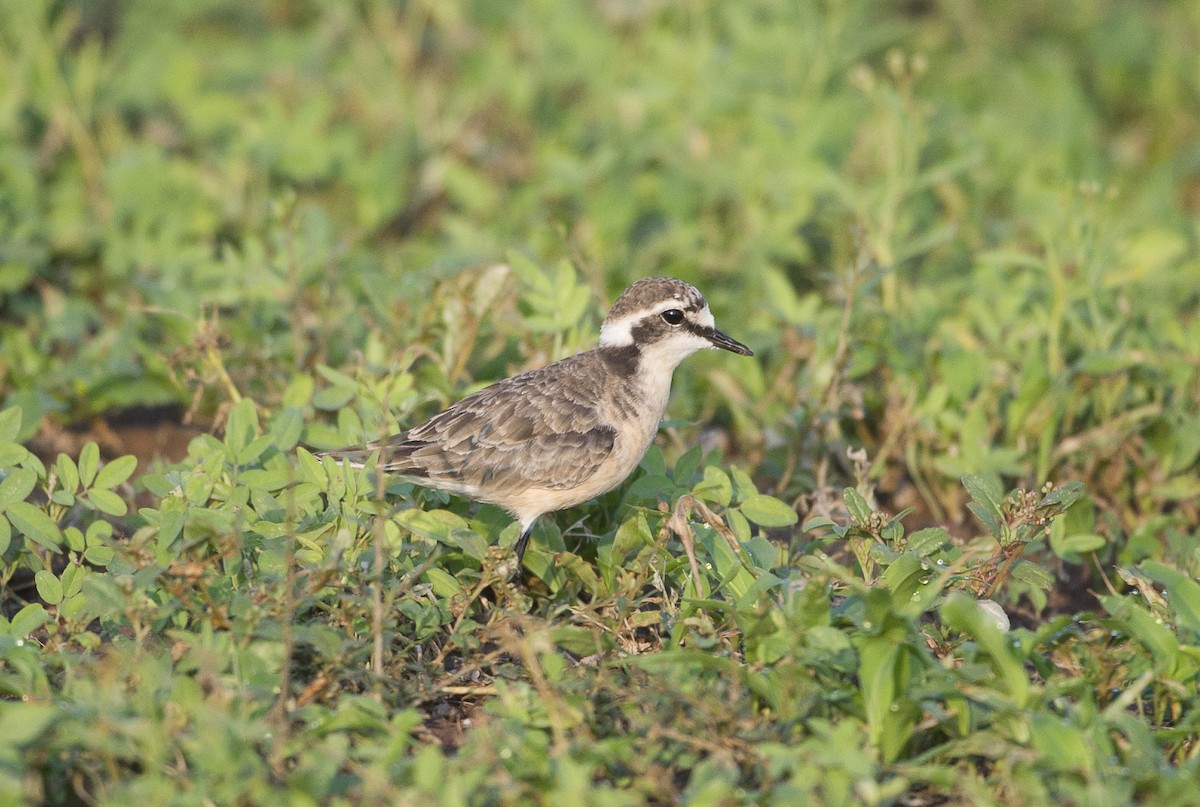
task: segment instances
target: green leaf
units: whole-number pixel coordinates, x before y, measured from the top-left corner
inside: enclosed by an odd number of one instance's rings
[[[487,538],[471,529],[456,529],[451,531],[448,537],[448,542],[453,544],[462,550],[465,554],[482,562],[487,555],[489,543]]]
[[[1090,502],[1086,497],[1086,491],[1082,482],[1075,481],[1056,488],[1042,498],[1037,507],[1039,514],[1046,517],[1053,517],[1066,511],[1082,500]]]
[[[395,516],[395,520],[416,535],[452,545],[457,545],[451,539],[451,534],[454,530],[468,528],[467,522],[460,516],[445,510],[424,510],[417,508],[411,508],[402,511]]]
[[[991,513],[987,506],[978,502],[973,501],[967,503],[967,509],[975,515],[987,530],[990,535],[999,541],[1002,536],[1001,526],[999,521]]]
[[[776,267],[764,267],[762,278],[766,291],[766,300],[789,325],[798,326],[816,322],[820,300],[819,294],[811,293],[801,298],[783,271]]]
[[[760,570],[768,570],[780,565],[781,561],[779,557],[779,546],[759,534],[743,543],[743,548],[749,556],[751,563]]]
[[[726,540],[720,538],[718,533],[705,525],[698,525],[695,531],[698,544],[703,547],[712,562],[717,578],[713,591],[724,588],[737,599],[748,597],[752,599],[757,595],[753,590],[755,579],[746,568],[741,559],[734,551]],[[751,607],[753,603],[737,602],[737,607]]]
[[[24,607],[12,617],[9,632],[13,638],[24,638],[45,623],[52,621],[51,617],[40,603],[32,603]]]
[[[924,608],[930,598],[921,596],[936,576],[932,573],[929,563],[913,552],[905,552],[897,557],[887,568],[883,575],[883,580],[892,592],[894,607],[897,611],[906,612],[915,605]]]
[[[754,494],[741,503],[740,509],[743,515],[751,521],[763,527],[781,527],[793,525],[798,522],[798,516],[795,510],[780,500],[765,494]]]
[[[843,498],[853,523],[858,526],[868,524],[872,511],[865,499],[856,489],[847,487],[843,491]]]
[[[1061,537],[1057,537],[1057,531],[1052,530],[1050,536],[1050,543],[1052,551],[1061,558],[1071,559],[1078,555],[1096,551],[1102,548],[1107,544],[1107,540],[1104,536],[1085,533]]]
[[[701,459],[701,448],[699,443],[679,456],[672,474],[674,481],[681,485],[691,485]]]
[[[161,498],[165,498],[176,490],[178,482],[178,474],[168,472],[163,474],[155,473],[148,473],[142,476],[139,481],[145,489],[156,497]]]
[[[102,467],[96,476],[95,480],[91,487],[93,490],[97,488],[105,490],[110,490],[128,479],[137,467],[137,458],[132,455],[126,455],[114,459]]]
[[[966,506],[984,525],[992,536],[999,540],[1001,536],[1001,523],[1003,519],[1001,507],[1004,497],[1003,490],[993,475],[974,474],[962,477],[962,483],[967,490],[973,501]]]
[[[0,703],[0,737],[4,738],[5,744],[11,747],[25,745],[35,740],[46,731],[58,713],[57,707],[51,704],[6,701]]]
[[[230,449],[231,454],[235,457],[250,444],[256,434],[258,425],[257,411],[253,401],[248,398],[243,398],[231,409],[226,424],[224,444]]]
[[[63,490],[57,490],[50,496],[50,501],[58,505],[65,507],[73,507],[76,501],[76,495]]]
[[[274,438],[268,435],[264,435],[254,439],[235,455],[235,461],[240,466],[248,465],[253,463],[261,457],[263,453],[274,445]]]
[[[303,430],[303,420],[300,410],[295,407],[286,407],[271,421],[267,432],[276,448],[284,452],[290,451],[298,444]]]
[[[645,514],[638,513],[623,522],[617,530],[611,548],[613,562],[620,563],[626,555],[652,543],[653,540]]]
[[[324,411],[331,411],[340,410],[350,402],[356,395],[356,389],[351,387],[334,386],[324,388],[317,392],[313,399],[314,408]]]
[[[281,404],[285,409],[302,408],[311,402],[316,383],[311,375],[297,375],[292,378],[283,394]]]
[[[125,591],[115,579],[115,575],[107,574],[94,574],[86,577],[83,581],[81,589],[83,595],[86,599],[89,612],[94,616],[101,617],[125,613],[129,602],[129,592]]]
[[[91,572],[77,562],[71,562],[62,572],[60,578],[63,596],[65,598],[70,598],[79,593],[83,581]]]
[[[432,587],[434,594],[439,597],[453,597],[461,591],[461,584],[453,576],[441,569],[436,567],[431,567],[425,571],[425,575]]]
[[[21,426],[23,413],[21,407],[13,406],[0,411],[0,443],[13,443],[17,441]]]
[[[1158,561],[1146,560],[1137,568],[1152,580],[1165,587],[1165,595],[1180,624],[1200,634],[1200,583],[1172,567]]]
[[[182,531],[186,520],[185,511],[175,510],[163,512],[160,522],[156,545],[160,553],[165,553]]]
[[[256,488],[274,493],[281,491],[294,481],[295,473],[291,468],[281,468],[277,470],[267,470],[260,468],[254,468],[241,472],[239,479],[246,487]]]
[[[1011,568],[1010,576],[1015,580],[1026,583],[1037,589],[1046,590],[1053,586],[1055,579],[1053,574],[1038,564],[1024,559],[1018,559]]]
[[[37,480],[37,475],[34,471],[23,468],[13,468],[0,482],[0,512],[5,511],[12,504],[16,502],[23,502],[35,488]]]
[[[87,498],[101,512],[113,516],[124,516],[128,511],[127,504],[121,497],[112,491],[97,488],[89,491]]]
[[[858,674],[864,709],[868,725],[872,744],[878,744],[884,728],[886,716],[895,701],[901,647],[888,636],[879,636],[865,641],[859,649],[859,667]]]
[[[98,545],[89,547],[84,551],[83,556],[86,561],[96,566],[105,567],[111,562],[115,554],[113,548]]]
[[[726,469],[730,475],[733,483],[735,498],[740,500],[758,492],[749,473],[738,467],[734,466]]]
[[[921,529],[910,535],[907,542],[907,550],[913,552],[922,557],[927,557],[948,544],[950,540],[948,531],[941,527]]]
[[[1021,662],[1009,648],[1004,634],[996,626],[993,617],[985,612],[973,598],[962,594],[954,594],[949,597],[943,605],[940,612],[942,620],[950,627],[971,636],[990,659],[993,669],[1004,683],[1005,688],[1017,706],[1024,707],[1029,697],[1030,683]]]
[[[1057,519],[1051,529],[1060,531],[1060,536],[1071,535],[1095,532],[1096,520],[1096,512],[1094,504],[1090,498],[1084,497],[1066,509],[1061,519]]]
[[[752,533],[749,522],[739,509],[732,509],[726,511],[725,516],[731,530],[739,542],[745,542],[750,540]]]
[[[1151,491],[1152,495],[1170,501],[1185,501],[1200,498],[1200,478],[1193,473],[1185,472],[1181,475],[1177,476],[1162,483],[1154,485]]]
[[[35,585],[41,599],[50,604],[55,605],[59,604],[63,598],[63,587],[61,581],[50,571],[43,569],[35,573]]]
[[[4,515],[0,514],[0,557],[5,553],[11,544],[12,528],[8,520]]]
[[[718,467],[709,465],[703,469],[703,479],[694,486],[693,492],[697,497],[722,507],[727,507],[731,502],[733,489],[731,480],[728,474]]]
[[[1082,774],[1090,772],[1097,764],[1085,738],[1087,734],[1057,715],[1047,712],[1036,712],[1031,714],[1028,723],[1031,743],[1048,766],[1053,770],[1078,772]]]
[[[109,522],[101,520],[95,520],[87,528],[85,536],[87,546],[106,545],[106,541],[112,537],[113,531],[113,526]]]
[[[71,550],[77,552],[82,552],[86,546],[84,534],[76,526],[69,526],[63,530],[64,539],[67,547]]]
[[[0,469],[13,467],[25,463],[27,459],[33,456],[24,446],[16,443],[12,443],[0,442]]]
[[[577,325],[587,311],[590,295],[588,287],[580,281],[574,268],[567,260],[559,261],[552,270],[543,270],[531,260],[515,251],[508,251],[509,264],[524,286],[522,301],[530,313],[523,318],[526,329],[541,332],[558,332]]]
[[[352,392],[356,391],[358,387],[358,383],[351,377],[325,365],[319,365],[316,369],[319,374],[335,386],[347,388]]]
[[[62,618],[73,621],[79,619],[88,607],[87,599],[83,596],[77,593],[73,595],[64,592],[64,600],[58,607],[58,611]],[[81,637],[83,641],[90,641],[94,640],[97,645],[100,639],[93,634],[85,634]]]
[[[1160,670],[1170,670],[1179,663],[1180,655],[1179,641],[1174,632],[1149,610],[1125,597],[1102,596],[1101,601],[1109,612],[1125,622],[1127,635],[1147,648]]]
[[[368,734],[385,732],[387,721],[387,712],[381,704],[367,697],[361,696],[347,696],[339,700],[336,710],[313,728],[319,737],[340,731]]]
[[[80,453],[78,462],[79,482],[85,488],[90,487],[94,480],[99,468],[99,450],[96,442],[87,442]]]
[[[362,420],[354,408],[346,407],[339,410],[337,418],[338,432],[341,436],[341,445],[358,445],[373,438],[366,433]],[[382,437],[382,434],[376,434],[372,437]]]
[[[295,455],[297,463],[297,477],[299,481],[324,485],[329,482],[329,476],[320,459],[303,447],[296,449]],[[331,467],[333,462],[331,458]]]
[[[79,473],[78,468],[73,460],[67,454],[59,454],[56,461],[56,468],[58,475],[60,487],[64,491],[72,493],[76,492],[79,487]]]
[[[28,502],[15,502],[7,508],[6,513],[13,527],[23,536],[56,553],[61,553],[60,547],[64,539],[59,526],[44,512]]]

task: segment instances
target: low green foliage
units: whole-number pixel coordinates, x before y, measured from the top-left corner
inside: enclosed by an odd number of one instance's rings
[[[1197,18],[1192,2],[934,4],[424,2],[29,2],[0,7],[0,780],[0,803],[177,804],[1191,804],[1200,770],[1200,431]],[[675,274],[704,290],[722,327],[754,347],[754,361],[699,354],[681,368],[664,433],[625,486],[537,524],[522,585],[513,581],[516,528],[503,512],[318,456],[320,450],[390,435],[499,377],[591,347],[604,304],[632,278]],[[203,423],[174,462],[140,462],[121,447],[115,415],[134,408]]]
[[[908,532],[847,488],[848,522],[814,518],[809,543],[771,541],[791,531],[796,512],[757,489],[750,477],[692,449],[671,465],[653,448],[637,477],[588,518],[606,531],[541,529],[530,551],[531,589],[512,585],[507,517],[295,449],[305,422],[318,413],[313,396],[263,417],[247,397],[230,409],[223,439],[199,436],[178,468],[141,477],[156,505],[111,521],[90,496],[124,485],[134,465],[128,456],[99,465],[93,443],[74,462],[61,455],[50,470],[9,443],[3,486],[31,497],[5,506],[12,529],[3,575],[33,572],[39,599],[0,624],[0,688],[13,699],[0,708],[5,740],[1,784],[11,799],[39,792],[53,802],[81,792],[111,804],[135,798],[262,802],[301,792],[321,802],[389,798],[495,801],[586,797],[599,803],[743,794],[756,801],[886,802],[914,790],[1056,794],[1072,800],[1186,792],[1200,656],[1200,587],[1164,563],[1148,562],[1124,572],[1143,580],[1143,595],[1103,597],[1104,613],[1002,632],[975,599],[1020,581],[1012,548],[1032,541],[1085,499],[1078,485],[1002,498],[991,480],[967,479],[991,547],[953,545],[945,529]],[[455,720],[471,723],[459,740],[446,740]],[[20,411],[9,409],[0,421],[14,431]]]

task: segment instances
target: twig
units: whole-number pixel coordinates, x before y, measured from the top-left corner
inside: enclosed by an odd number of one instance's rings
[[[382,509],[379,505],[384,502],[386,492],[385,475],[382,471],[376,470],[376,512],[372,524],[374,562],[372,596],[372,634],[373,640],[372,667],[376,680],[376,696],[380,694],[378,688],[382,683],[384,672],[384,648],[383,625],[384,616],[383,583],[385,562],[384,549],[385,518],[381,515]]]
[[[692,514],[699,515],[702,521],[724,538],[731,548],[736,558],[746,566],[744,550],[726,523],[700,500],[691,494],[685,494],[677,501],[666,526],[679,537],[683,545],[689,561],[697,596],[701,595],[701,580],[694,548],[694,538],[688,518]]]
[[[563,707],[556,693],[552,691],[544,675],[539,658],[528,636],[520,633],[511,625],[506,622],[497,626],[503,642],[520,660],[529,675],[531,684],[542,700],[551,730],[552,756],[558,758],[565,756],[569,747],[566,733]]]
[[[446,695],[469,696],[492,696],[498,694],[494,685],[481,685],[479,686],[444,686],[439,688],[439,692]]]
[[[833,359],[834,372],[821,398],[824,411],[828,412],[833,411],[839,389],[845,373],[849,348],[849,339],[853,310],[859,277],[865,269],[868,255],[859,233],[859,255],[853,267],[849,269],[844,280],[843,293],[844,297],[837,342]]]
[[[290,695],[291,663],[294,647],[293,623],[296,606],[295,590],[297,579],[295,564],[295,491],[294,467],[289,466],[289,478],[286,490],[285,541],[285,574],[284,589],[280,613],[280,635],[283,652],[280,667],[279,694],[272,708],[273,715],[276,726],[271,762],[277,773],[281,775],[284,750],[290,734],[290,724],[287,713],[287,706]]]
[[[678,501],[666,526],[680,538],[690,565],[692,578],[697,597],[702,596],[701,577],[699,571],[694,548],[694,539],[690,525],[687,520],[687,514],[685,500],[691,497],[683,496]]]

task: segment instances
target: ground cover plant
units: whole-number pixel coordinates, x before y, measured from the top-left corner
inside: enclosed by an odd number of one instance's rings
[[[1200,759],[1200,12],[1190,2],[939,3],[304,2],[26,2],[0,9],[0,804],[1197,804]],[[665,428],[632,479],[609,495],[539,523],[521,584],[511,574],[515,527],[503,512],[319,458],[319,450],[391,434],[489,382],[593,345],[602,311],[632,278],[673,274],[702,288],[723,327],[756,350],[753,361],[698,354],[679,370]]]

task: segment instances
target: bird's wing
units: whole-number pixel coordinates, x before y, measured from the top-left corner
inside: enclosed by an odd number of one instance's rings
[[[510,378],[468,396],[417,428],[376,445],[381,452],[380,468],[454,487],[488,491],[497,494],[521,491],[531,486],[564,491],[578,486],[594,474],[613,451],[617,431],[601,418],[599,382],[569,361]]]

